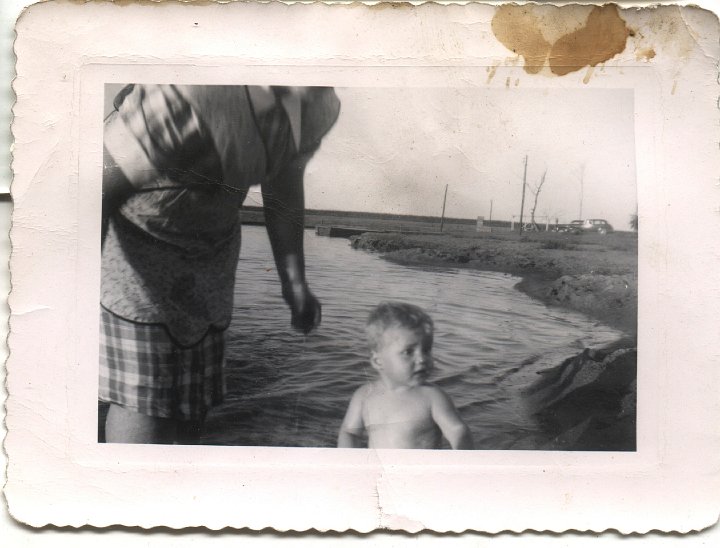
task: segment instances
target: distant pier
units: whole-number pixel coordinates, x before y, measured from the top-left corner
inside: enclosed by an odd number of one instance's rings
[[[506,232],[511,230],[511,223],[504,221],[483,221],[481,226],[478,219],[441,218],[429,216],[406,215],[307,209],[304,213],[304,227],[310,229],[314,229],[317,235],[346,238],[364,233],[384,233],[391,232],[405,234],[434,234],[447,233],[468,235],[483,232]],[[242,223],[250,225],[265,225],[263,208],[245,205],[242,209]]]
[[[355,235],[359,235],[363,233],[372,232],[377,233],[386,231],[380,230],[375,230],[367,228],[346,226],[328,225],[317,225],[315,228],[316,234],[320,236],[348,238]]]

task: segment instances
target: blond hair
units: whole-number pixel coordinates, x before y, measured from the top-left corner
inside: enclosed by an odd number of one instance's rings
[[[392,327],[401,327],[413,330],[422,330],[432,343],[433,332],[433,320],[422,308],[408,303],[389,301],[379,303],[369,314],[366,324],[366,332],[370,349],[374,351],[381,345],[383,333]]]

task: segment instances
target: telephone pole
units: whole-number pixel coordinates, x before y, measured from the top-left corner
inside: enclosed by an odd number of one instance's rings
[[[582,215],[583,203],[584,181],[584,172],[585,166],[584,163],[581,170],[580,189],[580,193],[579,214],[578,219],[581,220],[583,219]]]
[[[441,217],[440,228],[440,232],[444,231],[443,230],[444,220],[446,201],[448,186],[448,184],[446,184],[444,194],[442,212]]]
[[[523,215],[525,195],[526,185],[527,165],[528,161],[528,157],[526,154],[525,158],[524,171],[523,179],[522,196],[521,202],[520,219],[520,225],[519,234],[522,235],[523,229]]]

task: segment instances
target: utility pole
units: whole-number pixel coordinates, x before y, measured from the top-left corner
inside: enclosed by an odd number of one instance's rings
[[[579,214],[578,219],[581,220],[583,219],[582,213],[583,205],[584,177],[584,173],[585,165],[583,164],[581,172],[580,187],[580,195]]]
[[[520,225],[519,234],[522,235],[523,229],[523,215],[525,195],[526,185],[527,165],[528,161],[528,157],[526,154],[525,160],[523,180],[522,195],[521,203],[520,218]]]
[[[493,202],[493,201],[491,198],[490,202],[490,206],[489,221],[492,221]]]
[[[443,204],[441,217],[440,228],[440,232],[443,232],[444,219],[446,202],[447,192],[448,188],[448,184],[447,183],[445,189],[444,193]]]

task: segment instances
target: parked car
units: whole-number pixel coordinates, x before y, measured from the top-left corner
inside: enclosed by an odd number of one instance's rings
[[[585,220],[574,220],[570,223],[565,225],[559,225],[557,228],[557,232],[574,234],[591,233],[605,234],[612,233],[614,230],[612,226],[604,219],[589,219]]]
[[[564,225],[560,225],[558,228],[558,232],[568,233],[575,234],[582,234],[583,230],[584,221],[580,220],[572,220],[570,224]]]
[[[594,232],[603,235],[611,233],[615,230],[613,228],[605,219],[586,219],[582,225],[582,232]]]

